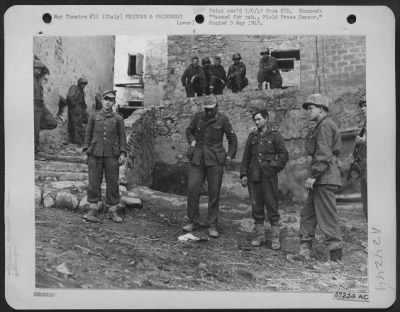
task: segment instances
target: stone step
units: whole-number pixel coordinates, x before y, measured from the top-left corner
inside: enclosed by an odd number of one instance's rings
[[[77,163],[58,161],[35,161],[35,170],[41,172],[45,171],[60,172],[81,173],[86,173],[88,172],[88,168],[87,164],[81,163]]]
[[[87,181],[88,177],[88,174],[83,172],[74,172],[58,171],[36,170],[35,171],[35,181]]]
[[[42,152],[40,154],[41,158],[42,156],[45,160],[50,161],[57,161],[69,163],[77,163],[86,164],[86,155],[81,154],[71,155],[53,154]]]

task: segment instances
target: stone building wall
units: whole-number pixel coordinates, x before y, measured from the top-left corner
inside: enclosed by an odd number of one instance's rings
[[[205,56],[211,56],[217,53],[222,56],[222,63],[226,69],[230,65],[232,52],[240,52],[246,65],[250,85],[239,94],[233,94],[225,88],[223,96],[216,96],[221,111],[229,116],[239,141],[238,153],[233,164],[228,170],[237,172],[240,164],[246,139],[253,124],[251,113],[255,108],[265,107],[270,110],[270,121],[280,128],[290,154],[290,160],[286,168],[280,175],[280,189],[283,195],[289,199],[302,200],[304,195],[303,183],[307,174],[308,159],[305,155],[304,140],[308,128],[306,115],[301,105],[308,95],[315,92],[326,93],[331,102],[330,114],[341,130],[358,127],[361,116],[358,105],[359,96],[365,92],[365,37],[301,36],[262,37],[252,36],[222,36],[201,35],[197,36],[173,36],[168,38],[168,81],[161,107],[156,110],[155,147],[155,162],[180,167],[186,160],[185,154],[188,146],[185,135],[185,130],[194,112],[198,111],[206,97],[187,99],[179,79],[193,55],[197,55],[201,58]],[[266,47],[278,49],[300,48],[300,86],[279,90],[254,91],[260,51]],[[341,160],[347,161],[351,148],[347,147]]]
[[[75,37],[35,37],[33,40],[33,52],[49,69],[50,73],[47,84],[44,85],[44,103],[54,115],[58,110],[58,105],[60,96],[65,98],[69,88],[72,84],[76,84],[79,77],[86,77],[88,80],[88,84],[85,89],[85,99],[89,112],[94,111],[95,99],[96,94],[100,94],[105,90],[113,89],[114,52],[115,54],[115,40],[114,36],[104,36],[82,37],[77,36]],[[51,131],[45,130],[41,131],[41,142],[47,145],[56,144],[60,144],[67,140],[67,125],[59,123],[59,127]],[[65,108],[63,117],[67,118],[67,108]]]

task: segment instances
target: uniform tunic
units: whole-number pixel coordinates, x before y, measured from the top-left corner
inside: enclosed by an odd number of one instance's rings
[[[202,96],[205,91],[207,83],[206,81],[206,77],[203,69],[201,66],[195,67],[191,64],[186,69],[183,74],[181,78],[182,85],[186,88],[187,97],[194,97],[196,93],[197,95],[198,96]],[[195,78],[192,84],[191,80],[194,76]]]
[[[262,58],[260,60],[259,67],[259,71],[257,77],[258,82],[261,83],[265,81],[269,83],[271,89],[277,88],[281,88],[282,86],[282,79],[276,59],[270,56],[266,59]]]
[[[312,190],[309,191],[307,198],[301,213],[300,230],[302,242],[311,241],[314,237],[317,223],[320,229],[325,235],[325,242],[330,250],[339,249],[343,246],[336,207],[336,199],[335,194],[338,188],[341,184],[340,172],[337,159],[341,146],[341,137],[337,126],[329,117],[325,117],[318,122],[307,138],[306,148],[308,153],[312,158],[311,163],[311,177],[316,179]]]
[[[88,155],[89,184],[87,194],[88,202],[95,203],[101,200],[101,184],[104,171],[107,185],[106,194],[106,203],[110,205],[118,204],[119,200],[119,168],[118,159],[121,153],[126,153],[126,138],[124,122],[122,117],[118,114],[114,112],[107,113],[101,111],[90,115],[86,131],[84,145],[83,149]]]
[[[216,226],[218,222],[219,204],[219,196],[222,182],[223,172],[223,168],[227,155],[234,159],[237,149],[237,138],[227,117],[218,112],[214,119],[206,119],[205,112],[198,112],[193,118],[186,131],[187,140],[190,145],[196,139],[196,146],[190,149],[193,151],[188,155],[190,162],[188,173],[188,197],[187,202],[188,216],[191,223],[199,223],[199,201],[201,188],[205,178],[207,178],[208,188],[208,224]],[[224,133],[228,141],[228,152],[226,152],[223,146],[223,137]]]
[[[209,83],[210,87],[214,87],[214,93],[215,95],[222,94],[227,81],[226,74],[224,67],[221,65],[211,65],[208,69]]]
[[[268,219],[271,225],[279,225],[280,217],[278,211],[278,172],[282,170],[288,161],[288,153],[283,138],[278,131],[273,131],[270,129],[263,133],[258,132],[250,134],[247,140],[243,156],[240,172],[240,177],[248,176],[248,185],[252,206],[252,215],[256,223],[263,223],[265,219],[265,214],[264,207],[266,208]]]
[[[228,79],[227,86],[228,88],[232,90],[232,92],[236,92],[241,90],[248,85],[248,80],[246,77],[246,67],[244,63],[240,62],[239,63],[231,65],[228,70],[227,81]]]
[[[75,85],[70,87],[68,92],[66,101],[68,106],[68,130],[70,138],[71,143],[78,144],[82,144],[84,140],[84,128],[83,124],[87,122],[87,106],[85,102],[85,95],[83,89]]]

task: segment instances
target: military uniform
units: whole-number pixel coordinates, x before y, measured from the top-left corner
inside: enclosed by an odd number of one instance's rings
[[[51,130],[57,127],[57,121],[46,107],[44,103],[43,94],[43,87],[41,81],[41,76],[34,76],[34,129],[35,151],[36,154],[39,150],[40,130]],[[50,74],[48,69],[35,55],[34,64],[34,68],[40,68],[43,72],[43,74]]]
[[[248,85],[248,80],[246,77],[246,67],[244,63],[240,62],[239,63],[231,65],[228,70],[227,81],[227,87],[233,91],[231,92],[236,92],[240,91]]]
[[[214,65],[209,66],[208,70],[209,82],[210,90],[213,90],[212,94],[218,95],[222,94],[227,81],[226,73],[224,68],[222,65],[218,65],[212,64]]]
[[[113,206],[118,204],[120,199],[119,188],[119,165],[118,160],[121,153],[126,153],[126,138],[124,122],[123,118],[118,114],[114,112],[107,113],[103,111],[99,111],[89,116],[83,149],[87,153],[88,157],[89,183],[87,193],[87,201],[90,203],[96,203],[101,201],[101,185],[104,171],[107,186],[106,193],[106,204]]]
[[[288,152],[285,146],[284,140],[278,131],[268,129],[265,133],[255,132],[250,133],[244,150],[240,172],[240,178],[248,176],[248,187],[251,200],[253,218],[256,224],[263,224],[265,219],[264,207],[266,208],[268,220],[272,226],[280,226],[280,216],[278,210],[278,172],[283,169],[288,160]]]
[[[188,172],[188,197],[187,202],[188,216],[191,223],[195,224],[199,224],[199,203],[201,188],[205,178],[207,178],[208,186],[208,225],[216,227],[218,223],[219,203],[219,198],[223,174],[223,168],[227,155],[234,159],[237,149],[237,138],[227,117],[219,112],[211,119],[207,119],[204,112],[199,112],[194,116],[186,130],[187,141],[190,145],[196,139],[196,144],[189,156],[190,164]],[[228,141],[228,152],[226,152],[223,146],[223,137],[224,133]]]
[[[325,240],[330,251],[341,249],[343,244],[340,229],[336,207],[336,199],[335,194],[341,183],[340,171],[338,167],[338,158],[341,146],[341,136],[337,126],[330,118],[325,116],[316,125],[308,135],[306,147],[307,153],[312,157],[311,164],[311,178],[316,179],[312,190],[309,190],[308,195],[301,214],[300,230],[302,243],[306,243],[310,246],[315,235],[315,229],[317,224],[326,237]]]
[[[200,66],[194,67],[191,63],[184,72],[181,78],[182,85],[184,86],[186,91],[187,97],[194,97],[196,93],[198,95],[196,96],[201,96],[205,94],[207,82],[206,81],[206,77],[203,68]],[[192,83],[192,80],[193,76],[194,78]]]
[[[257,79],[261,90],[261,86],[264,81],[268,82],[271,89],[277,88],[281,88],[282,86],[282,79],[276,59],[273,57],[269,56],[266,58],[262,58],[260,59],[258,75],[257,74]]]

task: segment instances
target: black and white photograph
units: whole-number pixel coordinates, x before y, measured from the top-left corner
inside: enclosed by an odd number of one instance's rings
[[[23,118],[30,126],[23,135],[31,150],[25,156],[33,171],[32,181],[26,181],[33,195],[29,210],[31,238],[29,267],[34,297],[56,297],[61,292],[79,298],[84,293],[95,299],[101,291],[112,291],[110,297],[127,290],[140,297],[140,290],[168,297],[172,290],[179,296],[211,295],[220,304],[218,293],[243,297],[243,307],[291,307],[287,298],[303,294],[328,299],[330,304],[313,303],[307,307],[368,306],[378,291],[394,289],[385,277],[389,272],[383,269],[383,242],[394,239],[395,227],[381,228],[378,209],[374,205],[380,198],[370,184],[382,161],[384,171],[394,156],[388,153],[386,165],[374,151],[379,127],[385,127],[369,99],[380,97],[369,79],[378,79],[369,69],[368,31],[310,31],[254,29],[274,10],[202,7],[191,12],[202,14],[208,27],[203,33],[199,22],[183,31],[179,27],[180,15],[159,14],[159,26],[145,32],[120,30],[72,32],[46,31],[31,34],[30,52],[24,54],[25,64],[31,64],[24,79],[33,107]],[[110,15],[108,25],[136,17],[135,25],[158,14],[142,7],[134,14]],[[6,253],[8,275],[15,274],[19,257],[9,236]],[[245,295],[280,296],[281,306],[247,302]],[[6,238],[17,230],[14,223],[20,213],[13,212],[6,220]],[[208,18],[236,22],[230,30],[207,24]],[[258,15],[261,20],[245,28],[237,26],[237,20]],[[173,307],[209,307],[213,304],[179,303],[175,299],[165,305]],[[178,24],[165,29],[161,27],[167,18],[178,18]],[[392,187],[387,189],[390,214],[394,214]],[[112,307],[139,307],[129,301]],[[391,92],[385,105],[394,111]],[[17,161],[6,157],[6,165]],[[388,253],[384,264],[393,260]],[[149,301],[140,307],[150,307]]]

